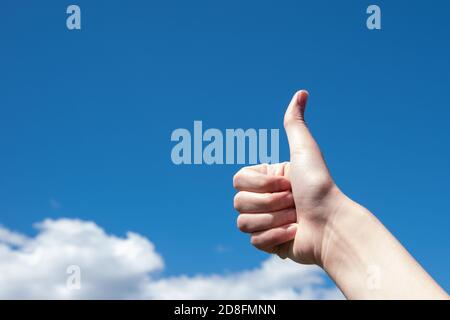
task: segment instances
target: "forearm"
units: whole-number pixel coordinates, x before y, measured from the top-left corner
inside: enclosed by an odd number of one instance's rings
[[[417,262],[380,222],[377,218],[366,209],[345,197],[340,207],[325,227],[322,246],[321,261],[322,266],[335,282],[347,298],[354,299],[448,299],[448,296]]]

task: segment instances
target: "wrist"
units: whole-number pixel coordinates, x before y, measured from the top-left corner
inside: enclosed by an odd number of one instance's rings
[[[370,232],[378,222],[371,212],[349,198],[341,192],[335,210],[329,216],[323,228],[322,240],[320,254],[320,265],[324,270],[330,274],[335,273],[344,268],[348,267],[347,264],[352,263],[358,260],[358,254],[368,237]]]

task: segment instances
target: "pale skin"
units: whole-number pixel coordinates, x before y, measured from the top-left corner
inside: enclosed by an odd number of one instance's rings
[[[318,145],[308,129],[304,119],[304,113],[309,93],[303,90],[294,95],[285,113],[284,126],[288,137],[290,152],[290,162],[269,165],[265,164],[242,168],[234,177],[233,184],[238,191],[234,200],[234,205],[239,214],[237,223],[240,230],[251,235],[251,242],[256,248],[302,264],[315,264],[323,268],[334,281],[348,299],[449,299],[448,295],[429,275],[372,213],[346,196],[336,185],[330,174]]]

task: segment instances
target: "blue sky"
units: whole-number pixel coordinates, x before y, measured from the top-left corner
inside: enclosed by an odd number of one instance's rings
[[[166,262],[165,274],[193,274],[241,270],[258,264],[267,257],[250,246],[247,236],[236,230],[231,179],[239,165],[195,166],[175,166],[170,159],[172,131],[177,128],[192,128],[194,120],[202,120],[205,128],[281,128],[286,104],[297,89],[306,88],[311,95],[307,117],[311,128],[323,151],[334,178],[345,193],[374,212],[445,289],[450,291],[450,201],[449,109],[450,105],[450,3],[444,0],[424,1],[250,1],[51,1],[30,2],[6,0],[0,6],[0,223],[11,229],[33,235],[32,224],[47,218],[68,217],[94,221],[111,233],[122,235],[131,230],[146,236],[154,243]],[[66,7],[74,2],[82,9],[82,31],[68,31],[65,25]],[[365,26],[367,6],[375,3],[382,9],[382,31],[369,31]],[[282,160],[288,157],[287,139],[281,130],[280,153]]]

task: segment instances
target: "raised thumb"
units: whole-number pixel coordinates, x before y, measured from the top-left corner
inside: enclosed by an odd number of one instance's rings
[[[302,154],[303,153],[313,157],[319,157],[322,161],[322,157],[319,149],[305,122],[305,111],[309,93],[305,90],[299,90],[293,97],[286,111],[284,119],[284,125],[289,143],[291,157]]]

